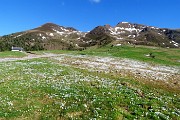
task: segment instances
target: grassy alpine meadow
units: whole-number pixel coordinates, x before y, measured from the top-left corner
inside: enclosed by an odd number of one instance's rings
[[[78,51],[60,50],[42,51],[37,51],[34,53],[39,54],[43,54],[41,53],[46,52],[58,54],[74,54],[78,55],[79,54],[84,55],[88,55],[108,57],[112,57],[125,58],[137,60],[154,64],[158,64],[170,66],[180,66],[180,49],[176,48],[165,48],[148,46],[136,45],[137,46],[129,45],[123,45],[119,46],[105,45],[107,46],[97,47],[91,47],[82,51]],[[149,56],[149,57],[147,56],[151,53],[154,58]]]
[[[142,46],[135,46],[125,45],[117,46],[107,45],[102,47],[96,48],[98,47],[92,47],[82,51],[78,51],[60,50],[42,51],[34,51],[31,53],[36,54],[50,53],[61,54],[73,54],[77,55],[79,54],[84,55],[103,56],[103,57],[107,56],[112,57],[125,58],[137,60],[154,64],[159,64],[169,66],[180,66],[180,49],[176,48],[166,48]],[[7,58],[7,57],[11,58],[16,57],[24,57],[27,55],[23,52],[17,52],[7,51],[5,52],[0,52],[0,58]],[[151,52],[153,57],[154,55],[154,58],[146,56],[150,54]]]
[[[0,52],[0,58],[12,58],[19,57],[17,58],[22,57],[26,56],[27,55],[23,52],[20,52],[16,51],[18,52],[14,51],[3,51],[5,52]]]
[[[177,92],[167,91],[163,89],[154,88],[130,78],[127,78],[119,76],[112,76],[109,74],[99,73],[63,65],[54,60],[47,58],[38,58],[36,59],[6,62],[0,62],[0,119],[8,119],[17,120],[21,119],[48,120],[64,120],[68,119],[97,120],[116,120],[137,119],[170,120],[168,119],[176,120],[180,119],[180,96],[179,91]]]
[[[154,64],[171,65],[176,66],[180,66],[180,49],[166,48],[142,46],[134,46],[126,45],[116,46],[109,45],[98,48],[90,48],[86,50],[77,53],[82,54],[92,55],[103,56],[117,57],[124,58],[128,58],[132,59],[146,62]],[[149,54],[151,53],[154,58],[150,57],[147,57],[148,53]]]

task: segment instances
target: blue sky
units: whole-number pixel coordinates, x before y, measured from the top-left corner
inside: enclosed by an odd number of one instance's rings
[[[174,29],[176,28],[180,28],[180,0],[0,0],[0,36],[12,33],[26,30],[34,28],[48,22],[56,23],[56,24],[68,27],[73,27],[81,31],[88,31],[99,25],[111,24],[109,25],[114,26],[119,22],[126,21],[134,23],[138,23],[148,25],[165,28],[170,28]]]

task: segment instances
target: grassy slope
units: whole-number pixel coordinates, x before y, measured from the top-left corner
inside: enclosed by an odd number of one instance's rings
[[[132,47],[134,46],[122,46],[116,47],[104,46],[106,47],[102,47],[97,49],[91,48],[86,50],[79,53],[84,54],[92,55],[105,56],[112,56],[117,57],[128,58],[142,61],[152,63],[168,65],[175,65],[180,66],[180,62],[177,61],[180,61],[180,49],[172,49],[160,48],[156,48],[140,46]],[[154,59],[149,57],[144,56],[150,53],[151,53],[156,56],[155,57]]]
[[[22,57],[26,56],[26,54],[22,52],[6,51],[4,52],[0,52],[0,58],[11,58],[18,57]]]
[[[101,56],[106,56],[115,57],[128,58],[136,60],[138,60],[151,63],[154,64],[171,65],[180,66],[180,49],[174,49],[162,48],[154,47],[136,46],[137,47],[129,46],[117,46],[112,47],[109,45],[105,46],[100,48],[92,47],[83,51],[62,51],[60,50],[44,51],[47,52],[59,54],[65,53],[76,54],[83,54]],[[151,54],[155,55],[155,58],[146,57],[145,55],[150,54],[148,53],[153,53]],[[42,52],[43,51],[39,52],[42,53]]]
[[[113,76],[106,74],[98,74],[95,72],[89,72],[85,70],[75,69],[76,68],[62,66],[55,61],[53,61],[46,59],[35,59],[31,60],[14,62],[0,63],[0,72],[1,70],[0,79],[0,119],[6,118],[7,119],[70,119],[116,119],[120,120],[125,118],[130,119],[178,119],[180,115],[179,111],[180,107],[179,101],[180,95],[179,93],[166,91],[162,89],[153,88],[128,78],[122,78],[119,76]]]
[[[121,76],[115,75],[92,72],[86,70],[74,69],[76,68],[62,66],[55,61],[52,61],[48,59],[34,59],[32,60],[0,63],[0,119],[67,119],[88,119],[92,118],[103,119],[144,119],[180,119],[180,105],[179,100],[180,96],[179,91],[174,91],[158,87],[158,86],[143,83],[131,78],[122,78]],[[60,53],[83,54],[103,56],[125,57],[142,61],[167,65],[178,65],[180,64],[174,61],[180,60],[179,50],[177,49],[149,48],[140,46],[135,48],[130,46],[114,47],[107,46],[97,49],[92,48],[84,51],[50,51],[48,52]],[[156,55],[155,59],[147,58],[143,55],[148,53],[151,52]],[[11,52],[6,52],[4,56],[8,57]],[[39,53],[45,52],[43,51]]]

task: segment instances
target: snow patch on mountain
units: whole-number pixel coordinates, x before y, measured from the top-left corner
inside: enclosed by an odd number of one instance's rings
[[[121,22],[125,24],[125,23],[129,23],[127,22]]]
[[[46,39],[46,37],[44,36],[42,36],[42,39]]]
[[[173,41],[170,42],[174,44],[174,46],[178,47],[179,45],[177,42]]]
[[[52,33],[49,34],[50,36],[54,36],[54,34]]]

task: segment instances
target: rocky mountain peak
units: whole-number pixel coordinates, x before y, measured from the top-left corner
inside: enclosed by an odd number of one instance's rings
[[[47,27],[48,28],[55,27],[59,26],[59,25],[52,23],[48,22],[50,23],[46,23],[39,27]]]
[[[112,28],[112,26],[108,24],[104,25],[104,27],[106,27],[108,29]]]
[[[97,27],[93,29],[93,30],[89,32],[89,34],[96,35],[109,34],[110,32],[107,26],[97,26]]]
[[[69,32],[78,31],[76,29],[72,27],[68,27],[60,26],[56,24],[52,23],[47,23],[35,29],[38,30],[42,31],[55,32]]]
[[[120,22],[115,26],[118,27],[130,27],[131,23],[127,22]]]
[[[47,23],[45,24],[44,24],[41,26],[35,29],[38,30],[47,31],[51,31],[55,28],[61,27],[60,26],[53,23]]]

